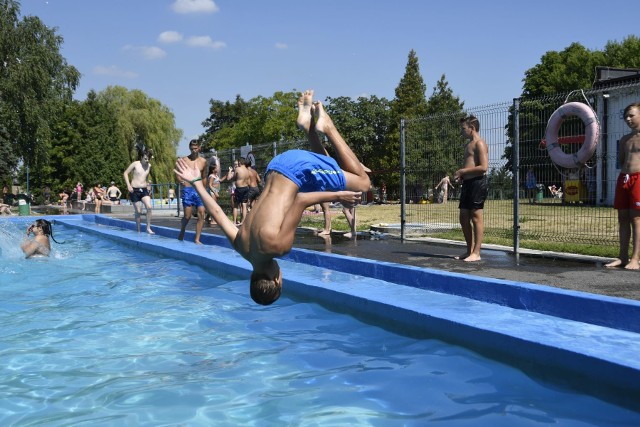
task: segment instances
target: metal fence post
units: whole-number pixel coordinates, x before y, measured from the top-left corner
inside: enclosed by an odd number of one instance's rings
[[[405,151],[405,119],[401,119],[400,126],[400,184],[401,206],[401,241],[404,241],[405,237],[406,211],[405,213],[406,204],[406,172],[405,168],[406,164]]]
[[[174,192],[174,197],[176,201],[176,217],[179,217],[180,215],[180,203],[178,199],[180,195],[179,190],[179,183],[176,187],[176,189]],[[173,184],[169,184],[169,189],[170,191],[172,187],[170,186]]]
[[[519,113],[520,101],[516,97],[513,102],[513,118],[514,122],[513,131],[513,150],[512,163],[514,199],[513,212],[514,212],[513,233],[513,251],[517,258],[519,251],[519,239],[520,235],[519,230],[519,210],[520,200],[519,196],[520,180],[519,174],[520,166],[519,146],[520,144],[519,131]]]

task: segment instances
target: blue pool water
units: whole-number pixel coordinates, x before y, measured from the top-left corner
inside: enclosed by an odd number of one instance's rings
[[[222,274],[157,254],[132,249],[81,231],[55,226],[55,235],[66,244],[54,245],[51,259],[24,260],[18,247],[25,225],[0,222],[0,367],[0,425],[92,425],[137,426],[332,425],[418,426],[430,423],[451,426],[511,426],[551,424],[575,426],[640,425],[640,414],[591,397],[544,384],[509,366],[493,361],[466,349],[435,340],[406,337],[323,308],[312,301],[283,298],[270,307],[257,306],[248,295],[248,282],[238,276]],[[128,231],[132,239],[146,239],[151,237]]]

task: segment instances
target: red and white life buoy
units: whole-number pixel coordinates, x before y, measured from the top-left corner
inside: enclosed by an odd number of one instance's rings
[[[599,134],[599,126],[598,121],[594,112],[588,105],[578,102],[571,102],[562,105],[552,114],[548,122],[545,135],[546,145],[547,150],[552,160],[556,165],[567,168],[577,168],[585,164],[592,156],[595,150]],[[574,154],[567,154],[562,150],[558,141],[558,131],[565,117],[569,116],[578,116],[583,122],[585,126],[585,137],[584,142],[578,152]]]

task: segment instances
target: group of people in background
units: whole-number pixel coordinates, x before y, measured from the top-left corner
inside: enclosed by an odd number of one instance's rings
[[[233,161],[226,174],[222,175],[219,159],[215,156],[208,161],[200,155],[201,145],[199,141],[195,139],[190,141],[189,146],[190,154],[181,160],[201,173],[199,178],[203,182],[208,195],[217,203],[219,202],[221,183],[228,181],[233,223],[239,225],[243,222],[254,203],[260,195],[260,184],[262,180],[255,168],[255,156],[250,152],[247,158],[241,157]],[[194,243],[201,244],[200,239],[205,222],[213,226],[216,222],[211,213],[207,213],[201,197],[200,197],[191,182],[181,180],[183,215],[178,239],[183,241],[187,226],[194,214],[194,209],[197,217]]]

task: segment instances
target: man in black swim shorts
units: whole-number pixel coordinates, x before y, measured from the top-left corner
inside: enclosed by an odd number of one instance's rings
[[[147,150],[143,144],[138,147],[140,161],[135,161],[124,171],[123,176],[129,192],[131,201],[134,206],[135,212],[135,219],[137,227],[137,231],[140,232],[141,224],[141,215],[142,211],[141,204],[144,204],[146,208],[146,218],[147,222],[146,231],[150,234],[155,234],[151,228],[152,211],[151,200],[147,189],[148,183],[147,179],[150,173],[151,166],[150,161],[153,155],[153,150]],[[129,173],[133,173],[133,178],[130,182]]]

